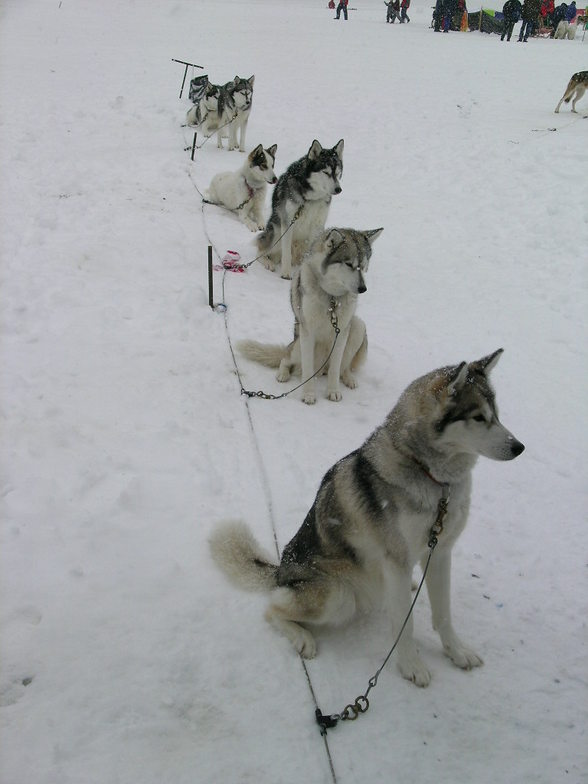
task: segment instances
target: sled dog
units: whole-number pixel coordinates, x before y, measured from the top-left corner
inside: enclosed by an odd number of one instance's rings
[[[260,143],[248,156],[244,164],[238,172],[223,172],[215,175],[205,195],[205,202],[215,204],[236,212],[239,219],[252,231],[257,231],[264,227],[263,211],[268,183],[274,185],[277,181],[273,167],[275,163],[276,143],[265,150]]]
[[[588,71],[581,71],[572,75],[564,93],[555,110],[555,113],[558,113],[562,102],[569,103],[572,99],[572,106],[571,111],[576,112],[575,106],[577,102],[588,88]]]
[[[554,39],[566,39],[567,35],[569,23],[565,20],[560,20],[558,24],[554,35]]]
[[[233,82],[232,95],[234,106],[233,114],[234,118],[229,127],[229,137],[228,150],[234,150],[238,147],[241,152],[245,152],[245,144],[247,125],[251,110],[254,80],[254,75],[247,79],[236,76]],[[239,136],[239,143],[237,143],[237,136]]]
[[[573,22],[575,23],[568,23],[567,36],[568,40],[574,40],[576,35],[577,29],[577,23]]]
[[[264,344],[253,341],[243,341],[238,344],[239,351],[248,358],[270,367],[278,367],[277,380],[285,383],[293,373],[307,380],[303,386],[303,401],[308,404],[316,403],[315,375],[324,365],[323,372],[327,372],[327,398],[332,401],[341,401],[339,385],[340,378],[349,389],[357,386],[353,373],[363,362],[367,353],[367,336],[364,322],[355,315],[358,295],[366,291],[364,277],[372,252],[372,245],[383,230],[359,231],[351,229],[333,228],[324,231],[314,242],[309,252],[295,274],[291,286],[291,303],[294,315],[294,339],[288,346]]]
[[[341,192],[340,179],[343,169],[342,158],[344,142],[342,138],[332,149],[323,148],[318,141],[314,140],[307,154],[296,162],[292,163],[280,177],[272,195],[272,213],[264,231],[256,238],[259,252],[265,254],[264,263],[272,272],[281,261],[281,277],[289,279],[292,275],[292,264],[300,264],[304,254],[316,235],[323,230],[332,196]]]
[[[245,141],[247,124],[251,108],[254,76],[246,79],[237,76],[224,85],[214,85],[207,81],[203,81],[206,77],[196,77],[201,80],[198,84],[194,84],[196,79],[191,82],[190,96],[196,98],[195,105],[187,113],[186,121],[188,125],[200,127],[205,136],[211,136],[215,131],[217,135],[217,144],[218,148],[223,148],[222,138],[228,136],[228,150],[234,150],[238,145],[241,152],[245,150]],[[239,133],[239,146],[236,140]]]
[[[198,127],[205,136],[211,136],[218,127],[218,105],[221,87],[208,83],[203,88],[201,95],[191,109],[187,112],[186,119],[186,125]]]
[[[285,548],[279,563],[262,549],[245,523],[227,520],[214,530],[210,539],[212,557],[227,577],[240,588],[267,592],[271,595],[265,618],[288,637],[302,657],[314,657],[317,643],[308,627],[347,622],[358,611],[369,609],[379,598],[389,610],[394,633],[398,633],[408,614],[411,601],[411,574],[416,563],[425,561],[430,548],[429,541],[441,498],[448,498],[447,515],[430,561],[426,579],[434,628],[438,631],[445,652],[460,668],[469,669],[481,665],[483,660],[457,636],[452,624],[450,609],[450,571],[452,547],[465,526],[469,508],[472,470],[479,455],[503,462],[517,457],[525,448],[500,422],[489,374],[503,351],[499,350],[477,361],[437,369],[410,384],[386,419],[359,448],[336,463],[324,476],[313,504],[298,532]],[[418,654],[410,618],[396,648],[397,664],[403,676],[421,687],[429,685],[430,672]]]

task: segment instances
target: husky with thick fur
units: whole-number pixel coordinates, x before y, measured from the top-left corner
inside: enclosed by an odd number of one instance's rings
[[[192,108],[187,112],[186,119],[187,125],[197,127],[206,136],[211,136],[218,127],[218,104],[221,87],[207,82],[203,87],[199,97]]]
[[[525,447],[500,423],[494,393],[488,376],[502,353],[501,349],[477,361],[444,367],[417,379],[406,389],[382,425],[377,428],[361,447],[339,461],[324,476],[313,504],[297,534],[285,548],[279,563],[259,546],[245,523],[232,521],[221,523],[209,539],[213,558],[224,573],[240,588],[269,592],[270,599],[265,618],[288,637],[302,657],[314,657],[317,645],[309,627],[347,622],[358,612],[382,603],[391,614],[392,636],[399,632],[410,610],[412,567],[427,560],[430,536],[441,498],[448,497],[447,515],[430,560],[426,578],[434,628],[438,631],[444,651],[459,668],[468,669],[482,665],[482,659],[453,629],[450,606],[450,571],[453,546],[466,524],[470,502],[472,470],[479,455],[505,462],[519,456]],[[428,685],[431,675],[417,649],[410,617],[396,647],[397,664],[403,676],[421,687]]]
[[[238,172],[223,172],[214,176],[205,197],[206,202],[216,204],[236,212],[239,219],[252,231],[257,231],[263,227],[264,220],[263,215],[267,185],[276,183],[277,179],[274,172],[275,156],[277,149],[276,143],[265,150],[260,143],[248,156],[244,164]]]
[[[562,102],[569,103],[572,99],[572,106],[571,111],[576,113],[576,108],[575,108],[577,101],[581,99],[588,87],[588,71],[581,71],[572,75],[564,93],[564,94],[556,106],[555,113],[558,113]]]
[[[300,264],[304,254],[317,234],[324,228],[332,196],[341,192],[340,179],[343,169],[342,158],[344,142],[342,138],[332,149],[324,149],[318,141],[314,140],[307,154],[302,158],[290,165],[280,177],[272,195],[272,213],[265,229],[257,238],[258,252],[265,254],[264,263],[272,272],[281,262],[281,276],[288,279],[292,277],[292,265]]]
[[[355,315],[358,295],[366,291],[365,276],[372,253],[372,245],[384,229],[362,231],[340,228],[333,228],[324,231],[314,242],[300,267],[295,273],[291,286],[291,303],[294,315],[294,339],[288,346],[264,344],[253,341],[243,341],[238,344],[239,351],[248,358],[270,367],[278,367],[277,380],[284,383],[293,374],[308,380],[303,384],[303,401],[308,404],[316,403],[316,374],[324,364],[323,372],[327,372],[327,398],[332,401],[341,401],[340,380],[351,389],[357,386],[353,373],[364,361],[367,351],[367,336],[364,322]],[[335,333],[335,323],[339,332]]]
[[[252,102],[254,79],[254,75],[247,79],[236,76],[233,81],[232,94],[234,106],[234,118],[229,127],[229,136],[228,149],[233,150],[237,148],[243,153],[245,150],[245,145],[247,125],[251,110]],[[239,140],[237,143],[237,136],[239,136]]]
[[[215,85],[207,81],[207,77],[199,77],[202,81],[191,87],[191,95],[195,100],[195,105],[187,113],[186,121],[188,125],[199,127],[205,136],[211,136],[215,131],[217,134],[217,147],[223,148],[223,137],[228,137],[228,149],[233,150],[239,147],[240,151],[244,151],[247,124],[251,110],[254,76],[247,79],[237,77],[223,85]],[[239,134],[239,142],[236,141]]]

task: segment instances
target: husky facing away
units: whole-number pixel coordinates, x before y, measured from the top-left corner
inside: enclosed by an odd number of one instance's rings
[[[238,172],[223,172],[214,176],[208,190],[205,195],[205,202],[219,205],[236,212],[239,219],[252,231],[257,231],[263,228],[263,211],[268,183],[275,184],[277,180],[273,169],[277,147],[276,143],[265,150],[260,143],[248,156],[244,164]]]
[[[288,346],[263,344],[253,341],[243,341],[238,344],[239,351],[248,358],[270,367],[280,367],[276,378],[281,382],[287,381],[292,373],[308,380],[303,384],[303,401],[308,404],[316,403],[315,379],[314,375],[324,363],[327,374],[327,397],[332,401],[340,401],[339,379],[351,389],[357,386],[353,373],[363,362],[367,353],[367,336],[364,322],[355,316],[358,294],[367,291],[363,274],[367,270],[372,252],[372,245],[384,229],[358,231],[351,229],[332,228],[324,231],[314,242],[292,281],[290,298],[294,316],[294,339]],[[335,323],[340,332],[335,333]]]
[[[581,71],[572,75],[564,93],[555,110],[555,113],[559,113],[560,105],[564,102],[569,103],[572,99],[572,106],[571,111],[576,112],[575,106],[578,100],[580,100],[588,88],[588,71]]]
[[[300,263],[305,252],[316,235],[324,229],[331,198],[342,191],[339,181],[343,169],[342,158],[344,142],[342,138],[332,149],[324,149],[318,141],[314,140],[306,156],[291,164],[279,178],[272,195],[272,213],[265,229],[257,238],[258,251],[265,255],[264,263],[272,272],[281,261],[281,277],[289,279],[292,275],[292,265]]]
[[[457,636],[452,624],[450,609],[450,572],[452,547],[465,526],[469,510],[472,470],[479,455],[503,462],[517,457],[525,448],[499,421],[494,392],[487,376],[502,353],[502,349],[477,361],[435,370],[410,384],[386,419],[361,447],[339,461],[324,476],[313,505],[297,534],[285,548],[279,564],[258,545],[248,527],[242,522],[226,521],[213,532],[210,541],[213,558],[226,576],[240,588],[271,593],[266,619],[287,636],[301,655],[310,659],[316,652],[316,643],[307,626],[344,623],[379,600],[389,609],[394,633],[399,632],[411,605],[411,578],[414,564],[426,561],[430,533],[440,497],[449,497],[448,512],[430,561],[426,579],[434,628],[439,632],[444,651],[456,665],[466,670],[481,665],[483,660]],[[403,676],[419,686],[427,686],[432,676],[416,650],[411,616],[396,648],[397,664]]]

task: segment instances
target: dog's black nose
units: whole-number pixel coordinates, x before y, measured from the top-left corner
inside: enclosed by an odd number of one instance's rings
[[[334,191],[335,194],[338,194],[342,192],[342,188],[339,186],[337,186]]]
[[[360,284],[360,286],[358,288],[358,293],[365,293],[367,290],[367,286],[366,288],[365,284]]]
[[[511,446],[511,450],[514,457],[516,457],[522,453],[525,449],[525,447],[522,443],[518,441],[514,441],[512,445]]]
[[[278,177],[274,176],[271,182],[271,184],[276,184],[277,182],[277,178]]]

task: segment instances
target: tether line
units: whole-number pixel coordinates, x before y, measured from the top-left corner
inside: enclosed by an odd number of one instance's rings
[[[248,396],[244,401],[248,424],[253,444],[267,506],[269,519],[277,558],[280,559],[280,550],[274,512],[274,507],[269,480],[262,452],[256,432]],[[226,337],[240,387],[243,388],[240,372],[231,339],[228,318],[228,311],[226,308],[223,313]],[[318,702],[308,669],[303,658],[299,653],[299,657],[310,694],[316,710],[319,710]],[[322,737],[332,782],[338,784],[337,778],[326,732]],[[204,233],[208,242],[212,247],[218,259],[221,259],[218,249],[210,237],[205,217],[203,201],[201,210]],[[202,196],[189,166],[188,174],[197,192]],[[222,283],[223,301],[225,290],[225,281],[227,270],[225,269],[223,275]],[[256,259],[245,266],[250,266]]]

